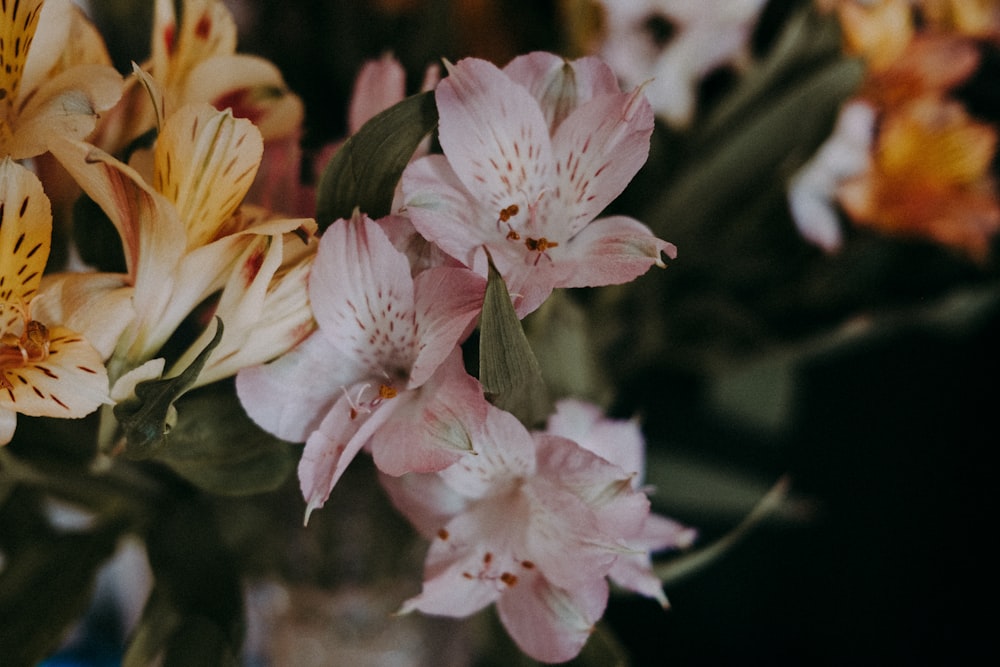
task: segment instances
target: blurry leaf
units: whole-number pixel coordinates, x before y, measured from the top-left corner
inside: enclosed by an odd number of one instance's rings
[[[0,659],[5,667],[31,667],[55,650],[70,624],[78,620],[88,606],[96,571],[113,553],[120,530],[118,526],[105,526],[91,533],[55,535],[42,533],[35,527],[35,539],[29,543],[20,542],[16,551],[7,551],[0,577]]]
[[[529,427],[544,420],[549,413],[551,407],[538,362],[530,346],[511,302],[507,287],[490,259],[487,286],[480,323],[479,379],[488,398],[497,406],[512,413]]]
[[[552,396],[557,397],[571,396],[588,399],[600,404],[605,402],[610,386],[600,378],[594,350],[589,337],[590,328],[588,315],[570,296],[566,290],[555,290],[542,306],[523,321],[528,340],[540,367],[542,377]]]
[[[786,91],[766,98],[766,104],[739,118],[739,123],[729,127],[697,152],[703,157],[690,164],[641,217],[659,234],[674,241],[683,250],[686,241],[700,234],[721,233],[720,226],[728,220],[727,209],[740,209],[749,196],[771,188],[785,189],[787,180],[829,134],[841,103],[855,91],[861,79],[862,64],[848,60],[837,60],[811,73]]]
[[[711,544],[696,549],[656,567],[655,572],[664,584],[674,583],[709,566],[730,550],[765,520],[781,509],[789,490],[791,480],[786,476],[782,476],[771,488],[736,527]]]
[[[161,506],[159,514],[151,521],[146,543],[149,561],[156,582],[141,619],[130,640],[123,665],[127,667],[143,667],[154,663],[162,654],[164,667],[176,665],[193,666],[238,665],[236,658],[243,640],[243,611],[240,573],[233,556],[221,541],[212,510],[197,497],[175,497]]]
[[[318,186],[316,219],[321,231],[336,219],[349,218],[356,207],[374,219],[387,215],[390,211],[394,191],[404,169],[420,143],[436,126],[438,118],[433,92],[426,92],[409,97],[372,118],[336,152],[324,169]]]
[[[298,448],[263,431],[246,416],[230,383],[216,383],[185,396],[178,403],[178,422],[166,437],[167,444],[155,457],[192,483],[209,492],[226,495],[242,495],[265,492],[279,487],[295,468],[300,452]]]
[[[838,22],[832,14],[823,15],[817,12],[814,7],[807,5],[792,15],[785,24],[776,42],[764,58],[743,76],[738,87],[719,104],[699,128],[704,135],[720,129],[751,112],[753,106],[763,103],[780,89],[794,83],[799,78],[833,61],[843,59],[843,46]]]
[[[140,382],[135,389],[136,399],[120,402],[113,407],[114,415],[120,424],[126,439],[125,454],[128,458],[143,459],[155,455],[165,443],[165,437],[170,428],[167,423],[167,417],[173,403],[189,388],[193,385],[212,351],[221,341],[223,326],[222,320],[216,317],[217,327],[214,337],[190,365],[180,375],[170,378]]]
[[[83,262],[103,272],[123,273],[127,271],[125,254],[119,234],[111,220],[97,204],[85,194],[77,199],[73,209],[73,241]]]

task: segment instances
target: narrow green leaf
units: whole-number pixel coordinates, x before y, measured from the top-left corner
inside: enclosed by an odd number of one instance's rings
[[[321,231],[336,219],[349,218],[356,207],[374,219],[389,214],[394,191],[403,171],[420,142],[435,128],[438,118],[433,92],[425,92],[407,98],[372,118],[354,135],[345,142],[325,167],[318,187],[316,219]]]
[[[542,421],[549,414],[551,405],[538,363],[512,305],[508,290],[502,278],[490,259],[487,286],[480,323],[479,378],[486,394],[495,405],[512,413],[530,427]]]
[[[211,353],[221,340],[224,327],[221,319],[216,317],[217,327],[214,337],[190,365],[180,374],[174,377],[143,382],[135,386],[136,399],[121,402],[114,406],[113,412],[121,427],[126,439],[125,454],[128,458],[143,459],[154,455],[165,445],[165,437],[170,428],[167,421],[169,411],[174,402],[193,385]]]

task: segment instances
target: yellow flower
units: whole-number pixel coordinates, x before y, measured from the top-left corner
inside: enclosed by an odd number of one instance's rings
[[[122,86],[121,76],[110,66],[92,62],[92,35],[84,34],[78,9],[66,0],[51,0],[44,8],[41,0],[5,1],[0,8],[0,155],[11,155],[15,160],[43,154],[52,134],[82,139],[93,131],[100,112],[109,108],[120,98]],[[49,38],[51,34],[64,32],[76,38],[70,43]]]
[[[50,249],[52,221],[50,205],[40,182],[32,173],[9,158],[4,158],[0,165],[0,446],[10,441],[15,430],[17,413],[34,416],[78,418],[89,414],[108,401],[108,379],[100,354],[80,334],[51,322],[45,323],[32,318],[31,305],[39,297],[38,290]]]

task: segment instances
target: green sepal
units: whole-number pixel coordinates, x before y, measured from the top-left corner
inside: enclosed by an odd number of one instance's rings
[[[178,403],[178,420],[168,437],[169,446],[162,448],[156,457],[188,481],[210,493],[232,496],[255,494],[273,490],[280,486],[295,468],[302,449],[263,431],[245,415],[231,382],[219,382],[186,395]]]
[[[480,322],[479,355],[479,379],[488,398],[493,404],[515,415],[526,425],[530,427],[541,423],[550,412],[550,399],[537,361],[514,309],[505,283],[490,258],[488,278]]]
[[[349,218],[356,207],[374,219],[389,214],[395,189],[403,171],[420,143],[437,126],[438,116],[433,93],[425,92],[407,98],[375,116],[341,146],[325,167],[320,179],[317,195],[316,220],[321,231],[340,218]]]
[[[193,385],[215,347],[220,343],[224,329],[222,320],[216,317],[217,327],[213,338],[185,370],[175,377],[140,382],[135,389],[136,398],[120,402],[114,406],[113,412],[122,429],[125,439],[124,455],[133,459],[145,459],[156,455],[165,443],[167,434],[171,427],[168,423],[168,416],[175,401]]]

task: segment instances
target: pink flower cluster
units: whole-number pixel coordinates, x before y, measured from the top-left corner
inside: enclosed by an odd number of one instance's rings
[[[577,655],[607,603],[609,579],[667,604],[649,561],[652,551],[683,546],[693,539],[692,532],[653,514],[642,486],[643,442],[636,423],[606,421],[594,407],[563,401],[544,433],[531,433],[516,417],[489,404],[478,381],[464,368],[461,345],[474,329],[483,304],[489,256],[506,282],[519,317],[536,309],[555,288],[618,284],[635,278],[676,250],[631,217],[597,217],[618,196],[646,160],[653,123],[652,110],[640,90],[623,93],[610,69],[594,58],[568,62],[553,54],[535,53],[515,59],[502,70],[483,60],[467,59],[450,66],[436,90],[442,154],[419,157],[404,171],[393,216],[374,221],[361,212],[333,223],[322,235],[307,285],[316,328],[300,345],[268,364],[243,369],[237,376],[237,391],[250,417],[280,438],[306,443],[298,472],[308,514],[321,507],[353,458],[363,449],[371,453],[389,493],[402,512],[431,539],[422,593],[403,604],[403,610],[464,617],[496,601],[505,626],[524,651],[542,661],[562,661]]]

